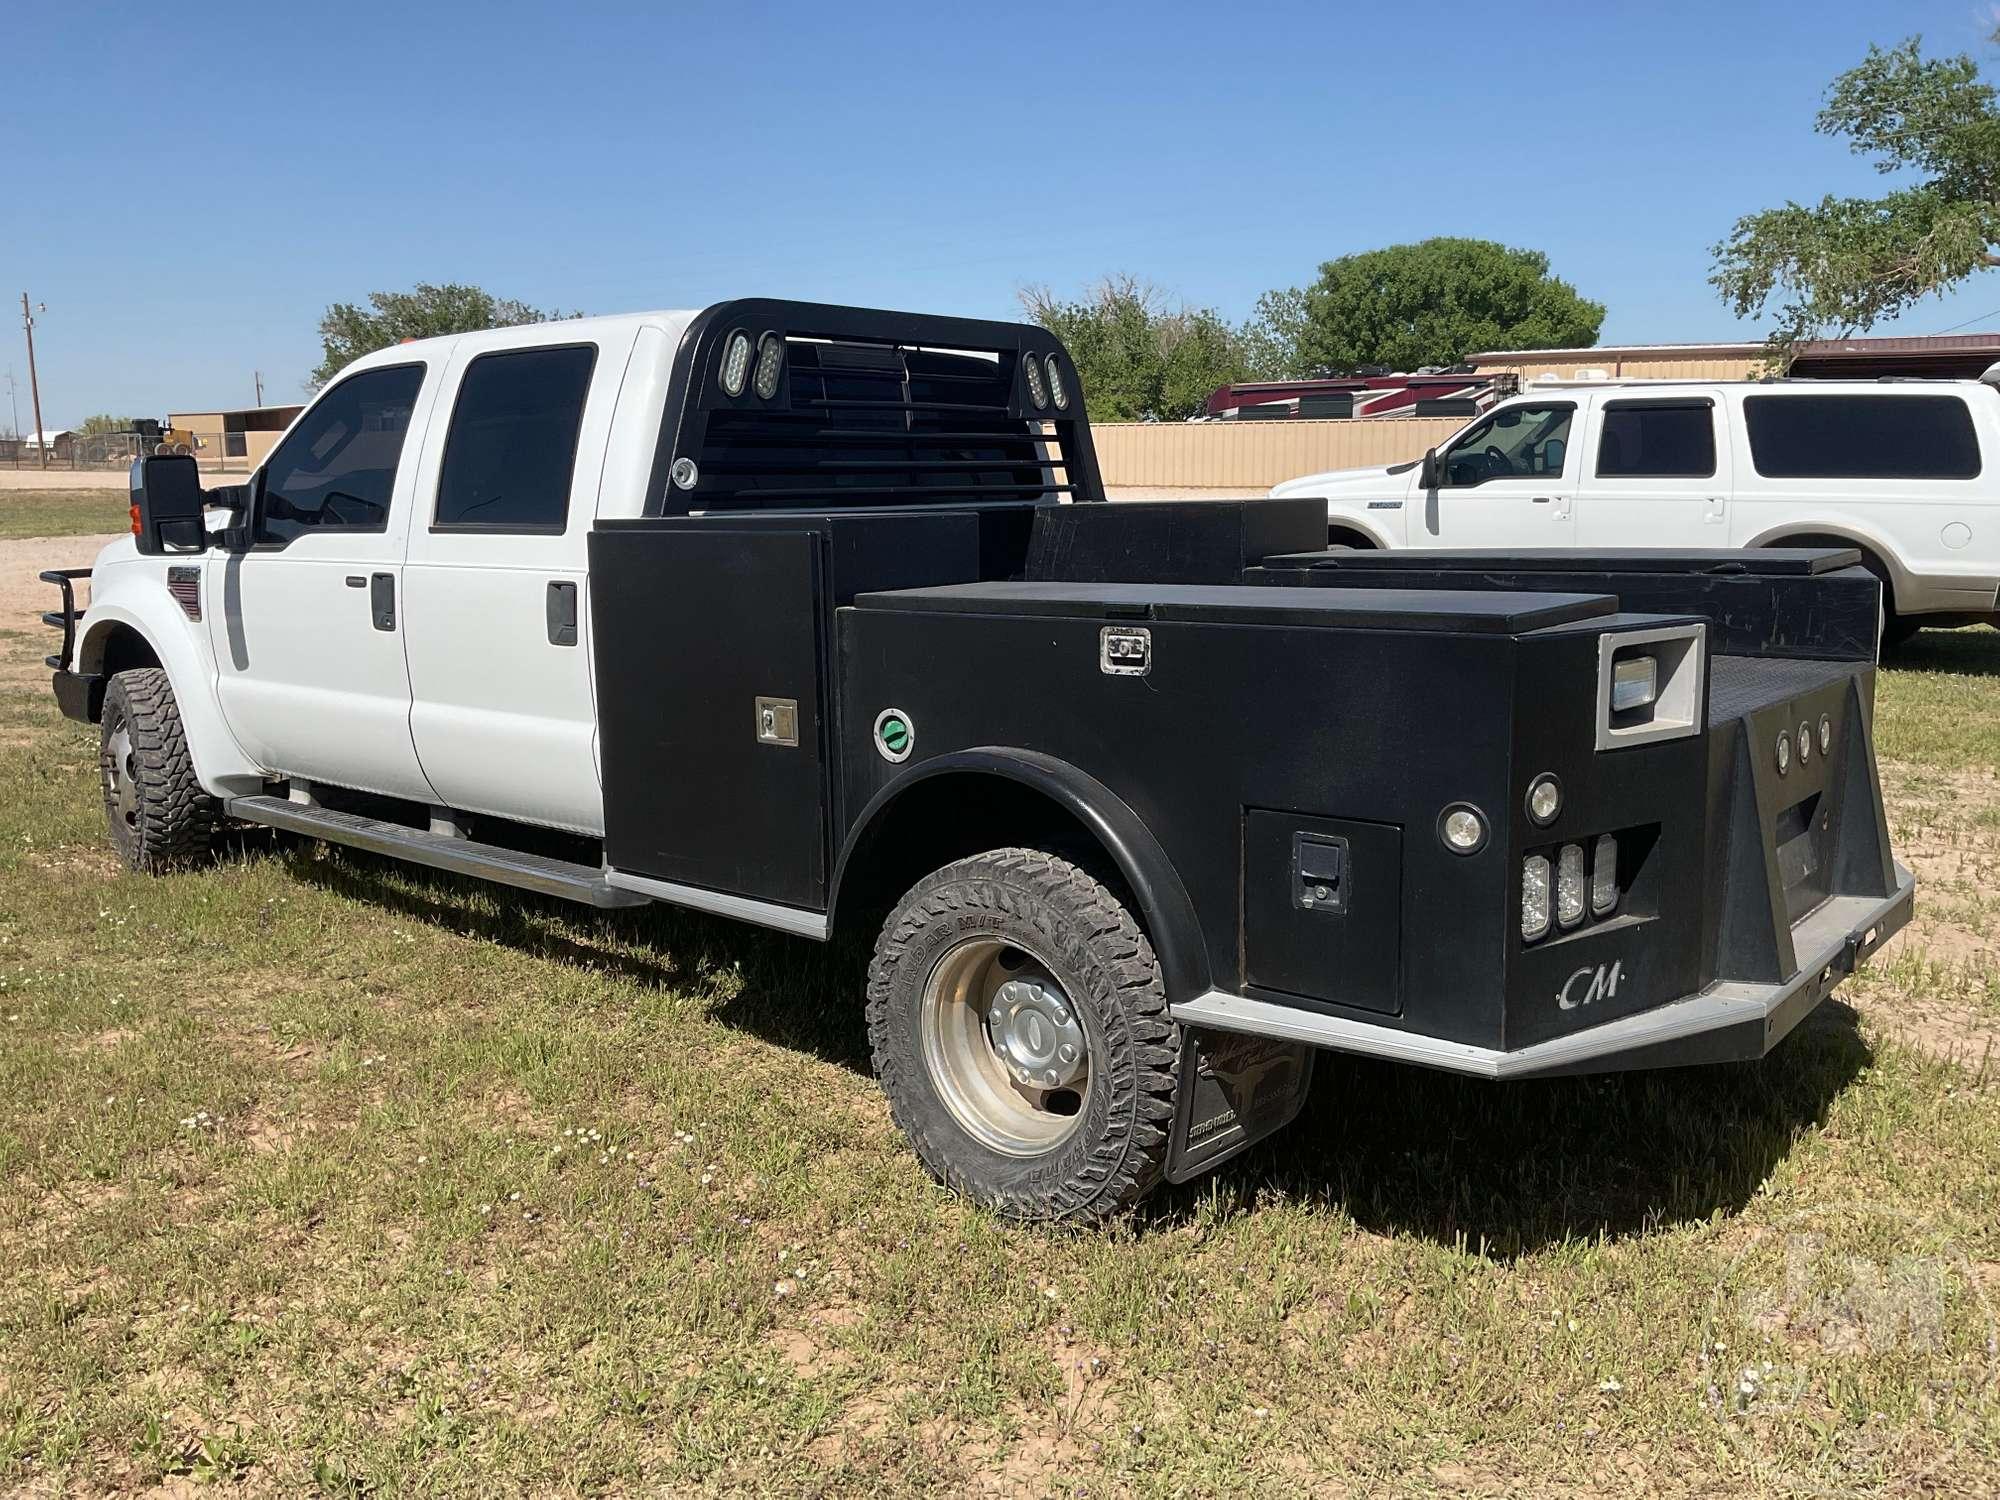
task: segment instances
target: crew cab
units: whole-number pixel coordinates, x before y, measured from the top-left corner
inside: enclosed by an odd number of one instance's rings
[[[97,725],[109,837],[131,866],[158,873],[213,857],[224,825],[259,825],[607,909],[663,901],[819,941],[851,933],[874,944],[860,1008],[892,1113],[939,1179],[1016,1218],[1095,1220],[1213,1167],[1295,1116],[1323,1049],[1502,1079],[1760,1058],[1908,918],[1914,883],[1892,858],[1870,738],[1879,585],[1852,551],[1367,555],[1327,550],[1318,500],[1107,504],[1070,355],[1041,328],[772,300],[735,300],[701,310],[562,322],[412,342],[356,360],[313,401],[246,485],[204,492],[188,457],[149,457],[133,467],[132,531],[85,569],[46,575],[62,592],[53,689],[66,714]]]
[[[1991,373],[1979,382],[1930,380],[1697,382],[1646,380],[1544,381],[1482,416],[1417,462],[1304,476],[1275,486],[1273,497],[1318,497],[1327,502],[1330,542],[1353,547],[1693,548],[1831,545],[1856,547],[1885,584],[1885,622],[1893,639],[1925,626],[2000,621],[2000,398]]]

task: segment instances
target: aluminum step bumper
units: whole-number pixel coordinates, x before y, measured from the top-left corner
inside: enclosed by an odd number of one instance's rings
[[[1513,1052],[1465,1044],[1213,990],[1172,1007],[1173,1017],[1184,1025],[1265,1036],[1493,1079],[1513,1079],[1753,1059],[1763,1056],[1865,959],[1908,921],[1913,905],[1914,876],[1898,864],[1896,893],[1887,898],[1831,897],[1792,929],[1801,969],[1790,980],[1775,984],[1720,982],[1695,995]]]
[[[440,869],[603,908],[647,905],[647,896],[610,885],[601,868],[503,848],[271,796],[229,798],[224,809],[229,816]]]

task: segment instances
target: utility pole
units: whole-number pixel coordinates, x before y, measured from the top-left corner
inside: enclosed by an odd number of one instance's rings
[[[48,466],[48,439],[44,429],[39,399],[38,379],[33,343],[34,313],[30,308],[28,295],[24,290],[21,300],[30,372],[33,413],[37,431],[37,443],[41,468],[46,470]],[[45,304],[39,304],[39,310],[45,311]]]
[[[9,436],[18,440],[18,424],[17,383],[10,366],[4,373],[9,389],[10,403],[10,423]]]
[[[253,378],[255,385],[255,394],[256,405],[261,408],[264,403],[264,397],[261,371],[253,371]]]

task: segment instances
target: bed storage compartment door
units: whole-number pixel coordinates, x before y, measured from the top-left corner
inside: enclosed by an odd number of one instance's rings
[[[591,538],[591,596],[609,864],[621,871],[808,909],[823,909],[827,874],[819,539],[804,529],[702,527],[599,530]]]
[[[1255,988],[1384,1013],[1400,1012],[1401,831],[1397,826],[1252,809],[1246,814],[1244,830],[1244,920],[1246,981]]]

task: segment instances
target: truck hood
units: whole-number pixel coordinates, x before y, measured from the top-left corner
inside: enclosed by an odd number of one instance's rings
[[[1271,498],[1323,497],[1330,500],[1364,496],[1373,497],[1400,496],[1408,485],[1408,475],[1416,466],[1413,461],[1394,465],[1347,469],[1304,476],[1277,484],[1268,492]]]

